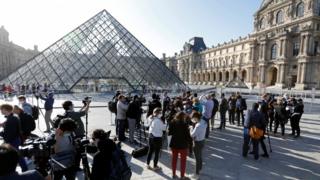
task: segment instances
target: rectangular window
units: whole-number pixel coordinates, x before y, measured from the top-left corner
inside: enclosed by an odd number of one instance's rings
[[[314,43],[314,55],[316,56],[318,52],[318,49],[319,43],[320,42],[316,41]]]
[[[300,42],[294,42],[293,49],[293,56],[298,56],[299,54],[300,46]]]

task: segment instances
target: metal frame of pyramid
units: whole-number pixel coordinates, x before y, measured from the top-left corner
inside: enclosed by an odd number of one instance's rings
[[[103,10],[93,17],[57,41],[21,66],[14,72],[0,82],[3,84],[19,85],[24,84],[50,84],[53,89],[59,91],[71,91],[81,80],[88,79],[114,79],[127,83],[129,89],[135,90],[150,89],[164,90],[181,89],[189,88],[161,61],[153,54],[126,29],[113,17],[105,10]]]

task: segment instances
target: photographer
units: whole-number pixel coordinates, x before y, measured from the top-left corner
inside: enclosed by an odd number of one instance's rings
[[[74,111],[74,106],[72,102],[70,101],[65,101],[62,105],[65,111],[65,117],[68,117],[75,121],[77,127],[76,128],[74,132],[75,134],[75,138],[78,139],[76,138],[82,139],[85,135],[85,129],[84,124],[82,121],[81,117],[85,116],[88,112],[91,101],[86,101],[88,102],[83,104],[85,105],[78,111]],[[77,149],[76,162],[76,170],[79,171],[81,170],[80,167],[81,154]]]
[[[10,145],[8,144],[2,144],[0,147],[0,179],[3,180],[44,180],[44,178],[36,171],[35,170],[29,171],[19,174],[16,171],[16,167],[18,163],[19,159],[19,155],[16,149]]]
[[[32,109],[32,105],[26,102],[26,97],[23,95],[19,95],[21,96],[18,96],[19,103],[22,107],[24,112],[32,116],[32,111],[33,113]]]
[[[40,94],[39,98],[45,101],[44,107],[45,109],[45,118],[46,128],[46,132],[50,132],[50,124],[53,128],[53,122],[51,118],[51,113],[52,115],[54,101],[53,94],[51,91],[46,97],[44,97]]]
[[[127,114],[129,129],[129,140],[131,144],[135,144],[137,142],[134,140],[134,136],[135,128],[137,123],[140,118],[143,111],[140,105],[139,99],[137,95],[135,95],[133,99],[134,100],[130,102],[128,107]]]
[[[89,177],[93,180],[98,179],[109,179],[110,177],[111,172],[112,154],[116,147],[115,143],[111,140],[108,138],[107,134],[104,130],[100,129],[97,129],[93,132],[92,136],[92,140],[93,140],[95,145],[98,149],[98,152],[94,155],[93,160],[91,177]]]
[[[4,140],[4,142],[9,144],[15,148],[18,149],[18,148],[21,144],[21,137],[20,139],[21,131],[21,126],[20,121],[18,117],[14,116],[13,112],[13,108],[11,105],[7,104],[4,104],[0,106],[1,113],[6,117],[6,121],[5,122],[0,124],[0,127],[3,127],[3,132],[0,133],[0,136],[2,136]],[[19,160],[19,164],[21,167],[22,171],[24,171],[28,170],[28,168],[24,159],[25,158],[20,157]]]
[[[56,142],[54,146],[54,150],[55,154],[53,155],[53,159],[57,161],[65,167],[60,166],[55,163],[53,167],[54,180],[61,180],[64,175],[66,179],[67,180],[74,180],[75,178],[76,172],[74,168],[75,164],[75,159],[76,153],[75,151],[74,140],[72,136],[73,131],[76,129],[76,125],[74,121],[69,118],[67,118],[62,120],[60,124],[58,129],[57,130],[56,128],[55,137]]]
[[[34,120],[32,116],[24,112],[23,109],[16,105],[15,105],[13,109],[14,114],[15,114],[19,117],[20,121],[22,134],[21,136],[22,142],[21,144],[30,136],[32,131],[35,129],[36,125]]]

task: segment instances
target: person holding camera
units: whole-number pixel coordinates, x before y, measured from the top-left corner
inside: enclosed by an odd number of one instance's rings
[[[45,118],[46,128],[46,132],[50,132],[50,124],[53,128],[54,127],[53,122],[51,118],[51,116],[53,109],[54,100],[53,95],[55,95],[51,92],[45,97],[44,97],[40,94],[39,98],[45,101],[44,107],[45,109]]]
[[[21,126],[19,118],[13,114],[13,107],[9,104],[4,104],[0,106],[1,113],[6,117],[6,121],[5,122],[0,124],[0,127],[3,127],[3,132],[0,133],[0,136],[2,136],[4,140],[4,142],[9,144],[13,147],[18,150],[20,145],[22,144],[21,139]],[[27,164],[26,163],[23,157],[20,157],[19,160],[19,164],[23,172],[28,170]]]
[[[75,124],[74,120],[73,120],[69,118],[65,118],[60,122],[59,127],[60,128],[56,129],[55,136],[56,143],[54,145],[54,154],[52,157],[55,161],[59,162],[59,164],[54,162],[53,168],[54,180],[62,180],[63,176],[68,180],[74,180],[76,175],[75,166],[75,159],[76,153],[74,143],[74,139],[72,135],[72,134],[76,128],[76,124]],[[65,167],[61,167],[62,164]]]
[[[78,111],[76,111],[75,112],[73,103],[70,101],[65,101],[62,105],[65,111],[65,115],[63,116],[70,118],[75,121],[76,125],[75,132],[74,130],[75,135],[75,139],[83,139],[81,138],[85,137],[85,129],[84,124],[81,118],[81,117],[85,116],[88,112],[91,101],[86,101],[88,102],[83,104],[85,105]],[[77,151],[76,160],[76,170],[79,171],[81,170],[80,165],[81,157],[81,153],[78,149]]]
[[[16,172],[16,168],[19,160],[19,154],[17,150],[9,144],[3,144],[1,145],[0,146],[0,179],[3,180],[44,180],[44,179],[36,170],[32,170],[21,173]]]

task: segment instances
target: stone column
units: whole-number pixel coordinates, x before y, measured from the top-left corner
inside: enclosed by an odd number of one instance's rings
[[[260,61],[265,61],[266,57],[266,43],[264,40],[262,43],[261,41],[260,48],[260,52],[259,56],[260,58],[259,57]]]
[[[263,83],[264,85],[265,81],[265,65],[260,65],[260,83]]]
[[[306,63],[301,63],[302,65],[301,69],[302,67],[301,75],[300,73],[301,76],[300,84],[301,82],[301,84],[305,84],[306,82],[306,75],[307,71],[306,73],[307,68]]]
[[[281,69],[280,74],[281,72],[280,77],[280,83],[283,84],[285,83],[285,65],[283,64],[281,65]]]

